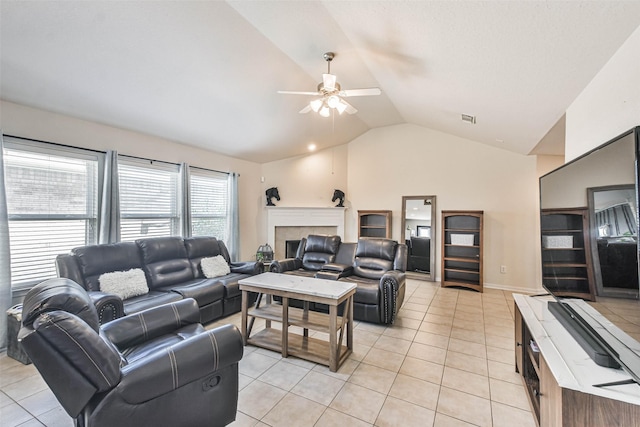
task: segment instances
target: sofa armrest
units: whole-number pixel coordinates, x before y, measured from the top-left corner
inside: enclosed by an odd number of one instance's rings
[[[291,271],[296,270],[302,268],[302,260],[298,258],[289,258],[282,260],[277,260],[272,262],[270,267],[270,271],[276,273],[283,273],[287,271]]]
[[[341,273],[346,273],[343,275],[350,275],[353,271],[353,269],[352,265],[333,263],[327,263],[322,266],[321,271],[331,271]]]
[[[256,275],[264,272],[264,266],[263,262],[259,261],[251,261],[247,262],[233,262],[229,264],[231,272],[235,273],[239,273],[252,275]]]
[[[99,321],[101,325],[124,316],[124,308],[122,299],[116,295],[106,293],[99,291],[87,291],[88,294],[97,310]]]
[[[400,308],[397,300],[400,287],[404,285],[405,281],[405,273],[399,270],[389,270],[381,278],[379,283],[382,301],[380,303],[383,308],[381,311],[381,323],[386,324],[392,324],[399,309]]]
[[[190,324],[200,323],[200,312],[196,301],[192,297],[179,301],[165,304],[135,313],[112,321],[100,327],[112,343],[122,350],[145,342],[160,336],[168,334]]]
[[[130,403],[142,403],[173,391],[182,386],[196,380],[202,380],[203,391],[216,385],[221,381],[216,373],[231,365],[238,363],[243,355],[242,337],[237,327],[230,323],[212,330],[207,331],[164,349],[150,356],[133,363],[122,368],[122,378],[117,388],[124,399]]]

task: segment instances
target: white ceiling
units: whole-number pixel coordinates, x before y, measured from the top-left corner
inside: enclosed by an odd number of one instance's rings
[[[1,34],[1,99],[149,134],[261,163],[305,153],[307,144],[313,141],[320,148],[343,144],[373,128],[403,123],[420,125],[527,155],[557,122],[574,99],[640,24],[640,1],[249,1],[1,1],[0,6]],[[276,94],[277,90],[313,91],[327,68],[321,54],[328,51],[337,52],[331,68],[344,88],[381,87],[382,96],[349,98],[359,114],[325,119],[313,113],[302,115],[297,112],[310,100],[306,97]],[[477,116],[476,126],[461,122],[462,113]]]

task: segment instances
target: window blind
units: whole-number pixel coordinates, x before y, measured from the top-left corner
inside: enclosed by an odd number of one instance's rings
[[[190,173],[190,193],[192,236],[203,236],[201,235],[213,236],[221,240],[226,241],[227,237],[228,209],[229,198],[228,191],[228,175],[224,173],[204,170],[195,168],[191,168]]]
[[[179,235],[179,172],[178,166],[160,162],[145,161],[122,156],[118,161],[119,186],[121,217],[121,241],[131,241],[142,238]]]
[[[97,209],[100,154],[51,144],[22,141],[16,138],[6,138],[4,156],[5,178],[8,209],[12,287],[28,287],[45,279],[56,276],[55,258],[58,254],[67,253],[74,247],[97,243]]]

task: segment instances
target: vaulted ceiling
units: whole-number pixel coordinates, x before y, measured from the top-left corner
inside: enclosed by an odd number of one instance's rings
[[[1,39],[0,96],[5,100],[157,136],[260,163],[302,154],[311,141],[321,148],[347,143],[370,129],[402,123],[412,123],[527,155],[562,117],[569,105],[640,24],[640,1],[168,1],[1,1],[0,6]],[[327,67],[322,53],[330,51],[337,53],[330,69],[344,88],[380,87],[381,96],[349,98],[349,102],[360,111],[356,114],[323,118],[314,113],[298,114],[310,97],[278,94],[277,90],[314,91]],[[462,122],[461,113],[476,116],[476,125]],[[544,152],[555,152],[552,144]]]

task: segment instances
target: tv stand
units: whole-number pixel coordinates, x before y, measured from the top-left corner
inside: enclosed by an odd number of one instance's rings
[[[607,426],[635,426],[640,418],[640,387],[634,383],[629,384],[630,377],[625,371],[601,366],[595,363],[549,310],[546,305],[552,298],[535,298],[515,294],[514,298],[515,304],[515,370],[519,372],[529,399],[534,417],[539,426],[564,426],[568,427]],[[609,384],[613,386],[597,387],[604,384]]]

